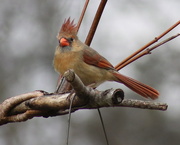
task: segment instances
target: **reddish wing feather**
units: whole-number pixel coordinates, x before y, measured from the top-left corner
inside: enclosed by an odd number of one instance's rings
[[[114,69],[114,68],[111,63],[102,56],[97,52],[94,50],[90,48],[87,48],[83,49],[83,56],[84,62],[90,65],[95,65],[93,66],[99,67],[105,69]]]

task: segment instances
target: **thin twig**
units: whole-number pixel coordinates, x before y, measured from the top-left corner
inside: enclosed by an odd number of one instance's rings
[[[71,122],[71,118],[72,106],[75,96],[77,96],[75,95],[77,94],[73,94],[72,98],[70,98],[70,104],[69,108],[68,121],[67,135],[67,141],[66,145],[70,144],[69,143],[70,127]],[[70,93],[69,98],[71,95]]]
[[[162,34],[157,37],[155,37],[155,39],[151,41],[138,50],[128,57],[121,62],[117,65],[115,67],[116,70],[119,70],[121,69],[126,65],[122,65],[131,59],[144,50],[156,42],[168,33],[173,29],[179,25],[180,23],[180,21],[177,22],[168,29],[162,33]]]
[[[91,43],[97,27],[102,14],[107,1],[108,0],[101,0],[100,4],[97,11],[92,24],[88,34],[86,38],[85,44],[89,46],[90,46]]]
[[[79,29],[82,21],[84,17],[86,11],[89,1],[90,0],[86,0],[86,2],[85,3],[82,11],[77,25],[77,33]]]
[[[131,63],[143,56],[149,54],[151,54],[151,51],[160,46],[166,43],[179,36],[180,36],[180,34],[175,34],[177,35],[172,36],[161,42],[160,42],[152,47],[150,48],[148,48],[135,56],[129,60],[128,60],[122,64],[119,68],[120,69],[121,69]]]
[[[177,34],[168,38],[163,41],[162,41],[159,43],[148,49],[150,51],[151,51],[160,46],[174,39],[179,36],[180,36],[180,33]]]
[[[109,145],[108,137],[106,131],[104,123],[100,109],[98,107],[97,111],[98,109],[98,112],[102,126],[105,137],[107,145]]]

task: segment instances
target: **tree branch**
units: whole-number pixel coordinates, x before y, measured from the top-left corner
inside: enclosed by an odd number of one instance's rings
[[[0,106],[0,125],[1,125],[13,122],[20,122],[25,121],[34,117],[48,117],[68,114],[69,110],[70,101],[69,100],[70,94],[75,95],[71,93],[54,94],[56,93],[46,93],[48,92],[38,90],[33,92],[28,93],[12,97],[4,101]],[[168,108],[167,104],[148,101],[133,100],[129,99],[124,99],[124,92],[120,89],[110,89],[103,91],[99,91],[85,86],[77,75],[72,70],[68,70],[64,76],[68,82],[70,82],[75,91],[76,95],[72,105],[72,113],[80,109],[95,109],[105,107],[129,107],[145,109],[164,110]]]

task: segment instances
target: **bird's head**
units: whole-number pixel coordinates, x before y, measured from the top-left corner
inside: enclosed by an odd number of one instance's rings
[[[74,24],[74,20],[71,21],[69,17],[67,20],[65,20],[58,34],[57,38],[59,42],[59,47],[64,51],[72,50],[72,47],[75,46],[78,40],[77,33],[77,26],[78,25]]]

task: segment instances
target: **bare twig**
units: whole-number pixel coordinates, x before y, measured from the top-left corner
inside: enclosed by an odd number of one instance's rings
[[[107,0],[101,0],[100,4],[97,11],[92,24],[87,37],[85,43],[85,45],[86,43],[89,47],[91,43],[97,27],[102,14],[105,6],[107,2]]]
[[[160,46],[174,39],[179,36],[180,36],[180,33],[177,34],[168,38],[163,41],[148,49],[150,51],[151,51]]]
[[[82,21],[87,8],[89,1],[90,0],[86,0],[85,5],[84,3],[84,7],[81,13],[77,26],[77,32],[79,29]]]
[[[117,65],[115,66],[116,70],[120,70],[121,69],[125,66],[127,66],[123,64],[128,62],[126,61],[128,61],[144,50],[156,42],[172,30],[180,24],[180,21],[179,21],[177,22],[168,29],[162,33],[162,34],[157,37],[155,37],[155,39],[151,41],[138,50],[128,57],[121,62]]]
[[[138,59],[143,56],[149,54],[151,54],[151,51],[160,46],[166,43],[179,36],[180,36],[180,34],[176,34],[176,35],[170,37],[161,42],[160,42],[152,47],[148,48],[135,56],[132,58],[128,60],[122,64],[120,64],[122,65],[117,68],[120,69],[124,67]]]

